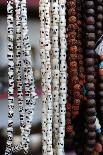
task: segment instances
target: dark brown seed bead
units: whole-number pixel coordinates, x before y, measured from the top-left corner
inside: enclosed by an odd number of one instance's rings
[[[89,41],[95,41],[95,33],[87,33],[86,35],[86,39]]]
[[[94,138],[95,137],[96,139],[96,133],[94,132],[89,132],[88,135],[89,138]]]
[[[86,58],[86,65],[89,66],[93,66],[95,63],[93,58]]]
[[[92,91],[95,90],[95,86],[94,83],[87,83],[87,89],[88,91]]]
[[[88,108],[87,111],[87,113],[93,116],[97,113],[96,112],[95,108]],[[91,116],[90,115],[90,117],[91,117]]]
[[[103,13],[103,6],[99,5],[98,7],[97,5],[97,12],[99,13]]]
[[[93,25],[87,25],[86,30],[87,28],[88,33],[92,33],[95,32],[95,26]]]
[[[102,29],[102,25],[103,26],[101,22],[96,22],[96,25],[97,29]]]
[[[95,42],[93,41],[88,41],[86,46],[88,47],[86,48],[93,49],[95,48]]]
[[[93,75],[88,75],[87,77],[87,81],[92,82],[95,80]]]
[[[94,2],[92,1],[86,1],[85,4],[86,9],[93,8],[94,8]]]
[[[102,14],[98,14],[97,17],[97,18],[101,23],[103,20],[103,15]]]
[[[95,106],[96,103],[94,99],[88,99],[87,103],[88,101],[87,106]]]
[[[95,128],[95,123],[93,124],[88,124],[88,128],[90,131],[94,131],[96,127]]]
[[[96,54],[94,51],[95,50],[88,50],[90,49],[86,50],[86,53],[87,57],[94,58]]]
[[[89,16],[91,17],[86,17],[86,24],[89,25],[94,25],[95,24],[95,20],[94,17]]]
[[[86,13],[87,16],[91,16],[89,15],[94,16],[95,14],[95,13],[94,9],[88,9]]]
[[[88,91],[88,98],[95,98],[95,92],[93,91]]]
[[[88,67],[86,68],[87,74],[89,74],[94,75],[95,73],[95,68],[93,67]]]
[[[88,144],[93,144],[91,145],[95,144],[96,140],[94,138],[90,140],[89,139]]]
[[[87,121],[89,124],[95,123],[96,119],[97,118],[93,115],[94,116],[88,116]]]

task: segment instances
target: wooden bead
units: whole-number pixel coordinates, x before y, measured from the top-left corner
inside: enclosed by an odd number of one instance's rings
[[[95,24],[95,20],[94,17],[89,16],[91,17],[86,17],[86,24],[89,25],[94,25]]]
[[[88,9],[86,13],[87,16],[91,16],[89,15],[94,16],[95,14],[95,13],[94,9],[90,8],[92,9]]]
[[[85,3],[86,10],[87,9],[95,8],[94,7],[94,2],[92,1],[87,0]]]
[[[86,35],[86,39],[89,41],[95,41],[95,33],[87,33]]]
[[[86,61],[86,65],[89,66],[93,66],[95,63],[93,58],[87,58]]]
[[[92,33],[95,32],[95,26],[93,25],[87,25],[87,27],[86,28],[88,33]]]

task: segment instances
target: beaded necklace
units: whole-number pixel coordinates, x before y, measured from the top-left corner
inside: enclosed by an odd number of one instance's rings
[[[43,109],[42,130],[42,142],[43,154],[51,154],[49,155],[56,154],[64,154],[64,147],[65,125],[65,115],[66,93],[66,42],[66,34],[65,36],[66,31],[65,26],[66,28],[65,9],[65,1],[63,0],[58,1],[58,0],[49,1],[45,1],[41,0],[40,3],[40,19],[41,23],[40,34],[40,48],[41,62],[42,82],[42,86],[43,94],[42,99]],[[52,143],[53,140],[53,145]]]
[[[95,103],[96,105],[95,96],[95,66],[95,62],[94,58],[95,52],[94,50],[95,46],[95,24],[94,13],[95,15],[94,6],[94,2],[93,0],[87,1],[85,0],[85,13],[86,17],[85,18],[85,22],[86,26],[85,26],[86,44],[86,51],[85,49],[86,55],[86,59],[89,61],[86,61],[86,73],[87,91],[87,110],[86,108],[87,116],[87,131],[88,129],[87,135],[88,139],[87,140],[87,146],[86,151],[87,149],[87,154],[91,154],[93,152],[96,140],[95,138],[96,136],[95,129],[96,129],[95,125],[96,119],[96,114]],[[91,95],[91,91],[92,93],[94,95]]]
[[[67,24],[68,24],[68,53],[69,51],[68,56],[68,82],[69,90],[67,108],[67,131],[68,135],[72,136],[73,134],[73,129],[71,125],[71,118],[76,118],[79,113],[80,97],[81,99],[80,90],[79,77],[78,73],[77,64],[78,63],[77,58],[77,51],[78,53],[77,44],[77,29],[78,29],[76,13],[76,1],[74,0],[72,1],[68,1],[67,3],[68,13],[68,17],[70,17],[66,20],[68,20]]]
[[[12,110],[9,108],[8,122],[10,122],[8,125],[8,130],[7,128],[8,136],[7,145],[6,149],[5,154],[12,154],[12,149],[13,151],[13,152],[18,151],[22,149],[24,149],[24,152],[27,153],[29,148],[29,142],[30,142],[29,138],[31,127],[32,122],[33,114],[35,103],[37,97],[35,91],[33,76],[33,74],[31,66],[31,58],[29,53],[31,48],[29,42],[28,34],[27,21],[26,2],[25,0],[21,1],[17,0],[16,2],[15,0],[16,8],[16,52],[16,75],[17,79],[18,99],[18,103],[20,116],[20,120],[21,138],[21,142],[19,145],[15,146],[12,147],[13,131],[13,111],[14,105],[13,103],[9,103],[9,107],[10,105],[12,108]],[[12,22],[9,22],[9,20],[7,17],[8,23],[8,48],[10,43],[12,48],[11,51],[13,55],[13,33],[10,32],[9,29],[11,30],[11,27],[13,31],[13,1],[8,1],[7,11],[8,13],[8,17],[11,18]],[[25,108],[24,110],[23,103],[22,82],[21,79],[21,65],[22,61],[21,56],[21,51],[23,47],[23,56],[24,66],[25,86],[25,101],[26,103]],[[14,102],[13,92],[14,88],[14,82],[10,79],[12,78],[9,74],[9,82],[12,82],[11,88],[9,88],[8,93],[9,93],[8,97],[8,101],[10,100],[9,98],[12,98],[12,102]],[[10,50],[8,50],[8,59],[11,61],[12,61],[11,66],[10,65],[8,66],[9,70],[8,71],[13,74],[14,73],[12,65],[14,65],[13,60],[14,59],[10,60],[9,57],[10,54]],[[9,34],[11,33],[12,39],[11,41]],[[21,45],[21,40],[24,43],[22,44]],[[22,38],[21,35],[21,33],[22,34]],[[12,116],[11,113],[11,111],[12,112]],[[24,29],[25,26],[25,31]],[[10,93],[11,90],[11,95]],[[22,29],[22,33],[21,32]],[[12,69],[12,73],[11,71]],[[11,123],[11,127],[10,125]]]

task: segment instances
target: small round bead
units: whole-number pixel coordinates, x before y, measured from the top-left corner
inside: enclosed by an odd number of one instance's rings
[[[95,26],[93,25],[87,25],[86,30],[87,28],[88,33],[92,33],[95,32]]]
[[[86,35],[86,39],[90,41],[91,39],[91,41],[95,41],[95,33],[87,33]]]
[[[86,24],[89,25],[94,25],[95,24],[95,20],[94,17],[90,17],[92,16],[86,18]]]
[[[88,9],[86,13],[87,16],[93,15],[91,16],[95,15],[95,13],[94,9]]]
[[[86,9],[94,8],[94,2],[93,1],[89,1],[89,0],[85,2],[85,5]]]
[[[86,58],[86,65],[89,66],[93,66],[95,63],[93,58]]]

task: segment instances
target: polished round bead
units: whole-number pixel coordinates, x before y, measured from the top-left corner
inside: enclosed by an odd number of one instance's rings
[[[88,129],[91,131],[95,131],[96,127],[94,122],[93,124],[88,124]]]
[[[95,20],[94,17],[89,16],[91,17],[86,17],[86,24],[89,25],[94,25],[95,24]]]
[[[87,74],[89,74],[94,75],[95,73],[95,67],[90,66],[92,67],[87,67],[86,70]]]
[[[75,16],[70,16],[69,19],[69,24],[73,24],[76,23],[77,20]]]
[[[94,58],[96,55],[95,51],[93,50],[87,49],[86,52],[87,57]]]
[[[90,105],[92,107],[93,105],[94,107],[96,103],[94,98],[92,99],[88,99],[87,104],[88,108]]]
[[[95,41],[88,41],[86,45],[86,47],[90,49],[94,49],[95,47]]]
[[[86,28],[88,33],[92,33],[95,32],[95,28],[94,24],[92,25],[87,25]]]
[[[102,14],[98,14],[97,17],[97,21],[98,19],[101,23],[103,20],[103,15]]]
[[[86,13],[87,16],[94,16],[95,14],[95,13],[94,9],[91,9],[91,8],[87,10]]]
[[[96,22],[96,28],[98,29],[102,29],[103,24],[100,22]]]
[[[97,12],[99,13],[103,13],[103,6],[99,5],[98,7],[97,5]]]
[[[94,82],[95,79],[93,75],[87,75],[87,81],[92,82]]]
[[[86,39],[89,41],[95,41],[95,33],[87,33],[86,35]]]
[[[90,132],[89,131],[88,136],[90,139],[95,138],[96,138],[96,133],[94,132]]]
[[[95,92],[91,90],[92,91],[88,91],[88,97],[87,95],[88,99],[91,98],[89,99],[94,98],[95,98]]]
[[[86,65],[89,66],[93,66],[95,63],[94,59],[92,58],[86,58]]]
[[[86,10],[87,9],[94,8],[94,2],[92,1],[87,0],[85,3]]]
[[[90,91],[91,91],[95,90],[95,86],[94,83],[87,83],[86,87],[87,85],[87,90]],[[88,96],[88,93],[87,94]]]

